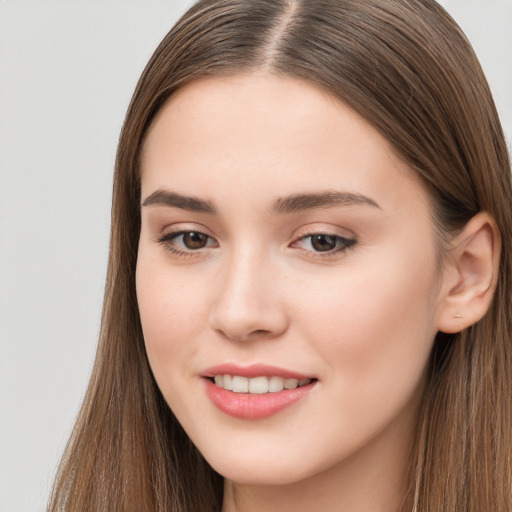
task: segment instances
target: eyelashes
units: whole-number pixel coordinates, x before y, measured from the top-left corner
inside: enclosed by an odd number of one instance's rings
[[[316,233],[312,234],[309,234],[300,238],[289,246],[294,247],[298,247],[304,250],[311,251],[320,255],[332,255],[340,252],[344,252],[356,243],[356,239],[351,239],[338,235],[326,233]]]
[[[219,243],[212,237],[198,230],[179,230],[167,233],[157,239],[157,242],[174,255],[186,258],[204,256],[206,250],[219,247]],[[340,235],[326,232],[309,233],[294,240],[289,246],[303,251],[303,253],[315,258],[327,258],[335,256],[340,256],[346,252],[358,242],[355,238],[347,238]]]
[[[214,238],[200,231],[188,230],[180,230],[165,234],[157,240],[167,250],[176,255],[184,257],[191,257],[199,255],[205,251],[202,250],[211,247],[215,248],[219,246]]]

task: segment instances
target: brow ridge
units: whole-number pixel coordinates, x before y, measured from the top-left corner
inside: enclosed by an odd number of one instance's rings
[[[173,207],[189,211],[199,212],[212,214],[216,213],[216,210],[212,203],[192,196],[186,196],[173,192],[165,190],[157,190],[151,194],[142,202],[142,206],[164,206]]]
[[[335,191],[329,190],[329,191],[313,193],[300,193],[284,198],[279,198],[274,204],[272,209],[274,213],[281,214],[292,213],[297,211],[328,207],[358,205],[366,205],[381,209],[376,201],[364,195],[357,193],[341,191]]]
[[[376,201],[362,194],[352,192],[328,190],[328,191],[309,193],[300,193],[277,199],[273,205],[272,212],[276,214],[285,214],[305,210],[328,207],[358,205],[366,205],[381,209]],[[148,196],[142,203],[144,207],[152,205],[173,207],[189,211],[216,214],[216,207],[209,201],[190,196],[186,196],[173,192],[159,189]]]

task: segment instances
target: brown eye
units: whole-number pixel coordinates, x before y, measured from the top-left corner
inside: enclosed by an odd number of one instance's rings
[[[177,231],[166,234],[157,240],[166,249],[176,255],[183,256],[187,255],[189,256],[195,253],[200,254],[202,253],[201,249],[206,249],[218,247],[218,244],[214,238],[199,231]]]
[[[292,247],[297,247],[318,256],[333,256],[338,254],[340,255],[350,247],[356,244],[356,239],[343,237],[339,235],[324,233],[314,233],[300,238],[292,244]]]
[[[187,249],[194,250],[200,249],[206,247],[208,240],[208,236],[202,233],[198,232],[186,232],[182,234],[183,244]]]
[[[336,237],[324,234],[320,234],[311,236],[311,245],[313,249],[319,252],[323,252],[330,251],[335,249],[338,241]]]

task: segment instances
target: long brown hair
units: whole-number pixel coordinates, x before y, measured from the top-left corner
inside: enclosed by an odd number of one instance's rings
[[[201,0],[189,10],[162,41],[143,72],[132,99],[119,141],[114,183],[110,253],[100,340],[89,388],[59,470],[48,511],[204,512],[221,510],[223,479],[209,467],[185,434],[159,392],[148,365],[137,308],[134,279],[140,223],[140,183],[139,156],[146,131],[161,106],[179,88],[200,76],[247,72],[266,72],[305,80],[331,92],[365,118],[390,142],[399,156],[420,175],[431,196],[436,227],[441,238],[460,229],[478,211],[488,211],[498,223],[503,243],[497,288],[489,311],[480,322],[460,333],[436,338],[415,442],[411,454],[407,501],[414,504],[414,512],[508,511],[512,509],[511,439],[512,421],[512,310],[512,222],[510,164],[505,139],[486,79],[467,39],[449,15],[433,0]]]

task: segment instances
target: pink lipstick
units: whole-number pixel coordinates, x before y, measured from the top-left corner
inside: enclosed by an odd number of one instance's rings
[[[244,367],[231,364],[223,364],[206,369],[203,374],[207,395],[217,408],[231,416],[243,419],[262,419],[275,414],[304,398],[312,390],[318,379],[297,372],[273,366],[258,364]]]

